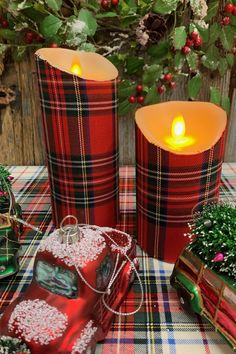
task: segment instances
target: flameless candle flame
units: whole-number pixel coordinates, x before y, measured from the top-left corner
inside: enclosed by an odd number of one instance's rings
[[[173,119],[171,130],[171,134],[173,138],[173,139],[177,139],[182,138],[185,136],[185,122],[183,117],[182,116],[178,116]]]
[[[71,67],[71,72],[76,75],[80,76],[82,72],[81,70],[81,66],[77,63],[74,63]]]
[[[182,115],[177,115],[173,120],[171,130],[171,136],[166,137],[165,141],[166,141],[171,148],[175,150],[180,150],[185,147],[194,144],[195,140],[194,138],[189,136],[185,136],[185,123],[184,119]]]

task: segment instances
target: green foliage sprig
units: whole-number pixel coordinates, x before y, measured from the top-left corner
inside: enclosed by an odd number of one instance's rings
[[[226,275],[236,280],[236,207],[222,203],[218,203],[216,204],[206,204],[203,208],[202,212],[198,215],[190,226],[190,232],[187,234],[191,241],[190,245],[190,249],[197,255],[211,268],[216,271]],[[214,261],[214,257],[219,254],[222,254],[222,260],[218,261]]]
[[[0,10],[1,14],[0,23],[0,56],[3,60],[6,51],[10,49],[14,59],[18,61],[22,59],[28,47],[35,49],[45,46],[59,46],[88,51],[96,51],[104,55],[120,69],[122,79],[119,89],[119,114],[124,115],[132,111],[140,104],[151,104],[161,101],[161,95],[166,91],[170,92],[175,88],[181,78],[186,78],[186,98],[197,99],[203,84],[203,77],[208,72],[224,76],[227,70],[233,67],[235,59],[236,13],[232,12],[228,13],[224,11],[224,1],[214,0],[122,0],[115,1],[109,0],[42,0],[38,1],[26,0],[0,0]],[[210,100],[229,111],[229,98],[222,95],[217,88],[211,87]],[[142,84],[142,90],[137,92],[136,84]],[[236,0],[229,0],[231,5],[236,7]],[[171,74],[171,80],[167,79],[166,74]],[[198,36],[193,40],[192,33]]]
[[[24,343],[20,340],[16,338],[13,338],[9,336],[1,336],[0,339],[0,353],[13,353],[11,354],[17,353],[21,353],[30,354],[30,351]]]

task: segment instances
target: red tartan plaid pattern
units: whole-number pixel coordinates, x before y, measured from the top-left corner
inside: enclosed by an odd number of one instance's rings
[[[217,143],[210,149],[198,154],[192,155],[180,155],[172,153],[150,143],[148,141],[136,124],[136,171],[137,215],[137,235],[138,241],[141,246],[149,255],[168,262],[175,262],[181,250],[189,242],[188,238],[184,235],[188,230],[188,222],[191,222],[193,209],[197,204],[212,198],[217,198],[219,194],[220,181],[223,157],[225,137],[225,131]]]
[[[93,224],[114,227],[117,222],[119,209],[118,200],[119,195],[118,156],[117,102],[117,84],[116,80],[101,82],[83,79],[55,68],[45,61],[36,56],[38,80],[40,94],[47,162],[51,193],[53,221],[58,228],[63,217],[69,214],[76,215],[80,223]]]

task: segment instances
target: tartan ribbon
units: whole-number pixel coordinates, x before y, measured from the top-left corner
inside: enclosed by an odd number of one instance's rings
[[[85,80],[55,68],[46,61],[36,57],[38,79],[44,131],[46,153],[51,193],[53,220],[58,228],[61,220],[68,214],[76,215],[81,223],[95,224],[101,226],[115,226],[118,220],[119,210],[118,200],[119,196],[119,184],[118,165],[119,161],[117,115],[117,80],[102,81]]]
[[[188,222],[190,222],[192,217],[192,211],[196,204],[213,198],[217,198],[219,193],[220,182],[224,148],[225,136],[225,131],[216,144],[204,152],[192,155],[178,155],[163,149],[148,142],[136,123],[136,173],[137,183],[136,187],[137,201],[137,235],[138,241],[142,248],[151,256],[169,262],[174,262],[184,246],[189,242],[188,238],[184,236],[188,229]]]

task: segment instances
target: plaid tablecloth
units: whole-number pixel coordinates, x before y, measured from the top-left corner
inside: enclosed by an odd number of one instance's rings
[[[160,354],[229,354],[233,352],[221,336],[215,332],[212,326],[200,317],[192,317],[181,310],[178,299],[174,290],[169,283],[169,277],[174,266],[151,258],[138,248],[138,256],[140,263],[140,273],[144,289],[144,302],[140,311],[134,315],[126,317],[116,316],[113,325],[104,342],[97,345],[96,354],[113,354],[117,353],[126,354],[132,353],[139,354],[147,353]],[[42,237],[46,237],[53,230],[47,172],[45,166],[29,167],[16,166],[10,168],[11,174],[15,177],[13,187],[14,193],[23,210],[24,220],[43,230],[43,235],[26,227],[21,238],[22,247],[20,261],[20,271],[13,277],[1,280],[0,287],[0,311],[21,293],[25,291],[31,280],[34,257],[40,241]],[[121,221],[118,227],[131,234],[135,234],[135,171],[133,167],[120,167],[120,187]],[[236,163],[234,164],[224,164],[223,169],[221,192],[221,197],[229,200],[236,199]],[[140,297],[140,289],[136,279],[126,300],[119,310],[124,311],[132,311],[138,304]]]

